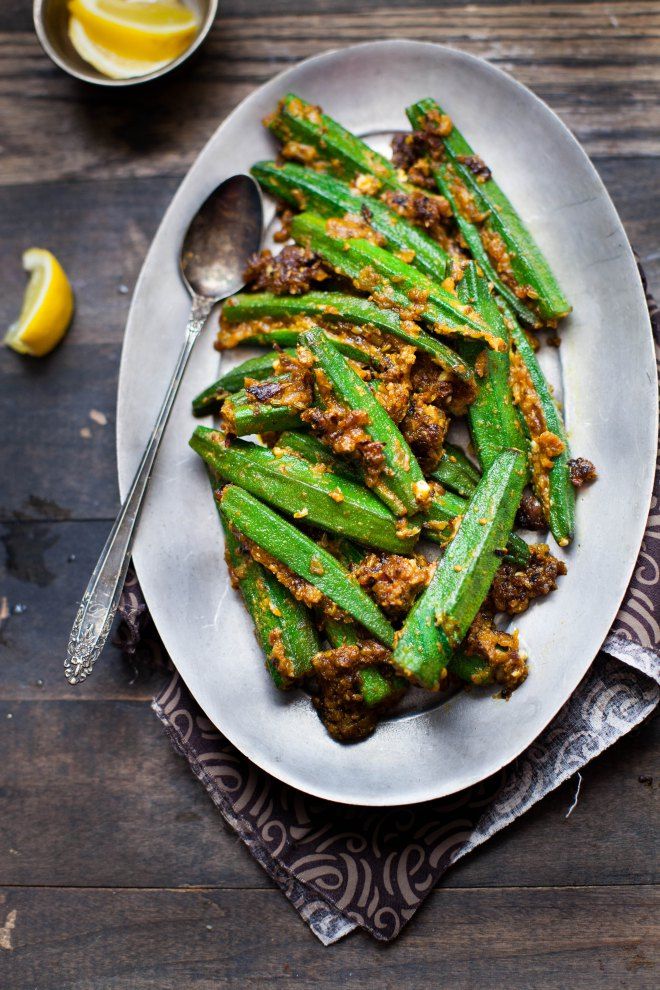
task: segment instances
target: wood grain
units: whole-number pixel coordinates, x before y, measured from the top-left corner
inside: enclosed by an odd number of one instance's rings
[[[473,990],[484,985],[495,990],[548,990],[617,987],[653,990],[657,985],[657,931],[652,914],[658,905],[657,891],[643,886],[632,888],[589,888],[444,891],[431,895],[422,911],[393,947],[379,945],[362,935],[354,935],[328,950],[313,939],[276,891],[168,891],[5,889],[0,917],[13,917],[12,950],[0,955],[0,969],[12,990],[153,990],[183,985],[189,990],[239,987],[243,990],[261,990],[266,985],[328,988],[347,985],[358,990],[404,985],[416,990],[439,984],[457,990]]]
[[[0,876],[6,884],[82,886],[271,886],[268,880],[234,835],[224,831],[220,817],[182,759],[173,753],[158,723],[143,702],[79,700],[71,693],[67,700],[34,702],[0,701],[4,756],[0,764],[0,786],[9,810],[0,821]],[[660,773],[657,757],[658,724],[648,724],[584,770],[580,801],[568,820],[565,816],[576,792],[573,780],[443,878],[440,887],[567,885],[648,883],[658,879],[654,818]],[[649,775],[657,781],[653,787],[639,782],[639,775]],[[46,682],[42,693],[46,696],[59,685]],[[106,666],[118,660],[107,655]],[[70,852],[74,836],[76,853]]]
[[[490,59],[546,99],[593,155],[653,155],[659,150],[657,95],[660,11],[654,3],[615,2],[584,4],[443,4],[373,6],[369,9],[318,9],[292,5],[290,13],[272,12],[265,2],[249,5],[227,1],[200,55],[176,74],[156,84],[128,91],[99,91],[67,77],[46,60],[31,30],[0,32],[0,114],[4,122],[4,153],[0,167],[1,184],[33,182],[32,164],[39,158],[41,180],[182,174],[223,117],[257,85],[301,59],[329,48],[374,39],[404,37],[442,42]]]

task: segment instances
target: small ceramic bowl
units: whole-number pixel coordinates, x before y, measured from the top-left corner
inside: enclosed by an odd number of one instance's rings
[[[198,33],[190,45],[178,58],[150,73],[129,79],[112,79],[103,75],[78,55],[68,38],[68,19],[67,0],[33,0],[33,15],[36,32],[41,46],[54,63],[70,75],[87,82],[106,87],[125,87],[138,85],[163,76],[179,66],[197,50],[211,29],[218,8],[219,0],[188,0],[188,5],[198,14],[200,26]]]

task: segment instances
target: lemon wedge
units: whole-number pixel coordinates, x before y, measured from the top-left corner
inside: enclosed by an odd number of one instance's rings
[[[172,60],[168,58],[160,61],[125,58],[106,48],[94,42],[81,22],[76,17],[71,17],[69,21],[68,30],[69,39],[81,58],[91,65],[99,72],[109,78],[116,79],[127,79],[146,75],[168,64]]]
[[[196,14],[177,0],[85,0],[69,0],[68,8],[72,18],[80,22],[89,40],[95,45],[122,58],[142,62],[154,61],[160,63],[174,60],[189,46],[199,26]]]
[[[23,267],[31,276],[27,286],[19,319],[9,329],[4,339],[5,344],[20,353],[40,357],[50,352],[60,341],[66,333],[72,317],[74,301],[71,285],[61,265],[50,251],[38,248],[32,248],[24,252],[22,259]]]

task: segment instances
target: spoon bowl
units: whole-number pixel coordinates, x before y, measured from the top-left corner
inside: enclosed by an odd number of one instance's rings
[[[182,277],[191,294],[217,300],[237,292],[244,284],[243,273],[247,259],[259,249],[262,233],[262,200],[258,185],[250,176],[241,174],[230,177],[219,185],[202,204],[190,224],[182,244],[180,265]]]

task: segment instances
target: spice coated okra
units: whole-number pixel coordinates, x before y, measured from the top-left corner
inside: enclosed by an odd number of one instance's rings
[[[522,493],[526,478],[524,455],[518,451],[503,451],[483,476],[453,539],[450,544],[428,587],[413,607],[405,622],[393,654],[393,665],[413,682],[433,691],[439,688],[453,651],[462,641],[487,594],[501,561],[496,552],[507,540]]]
[[[228,445],[223,435],[210,428],[198,426],[189,444],[209,465],[223,481],[237,484],[255,496],[290,516],[327,531],[347,537],[367,546],[395,553],[406,553],[413,549],[419,530],[401,536],[396,517],[368,488],[331,471],[325,465],[311,464],[302,458],[237,440]]]
[[[382,444],[384,460],[387,468],[386,483],[407,514],[413,516],[428,504],[430,496],[430,488],[416,459],[400,431],[371,391],[323,333],[318,330],[304,333],[301,343],[310,350],[318,366],[329,381],[338,400],[350,409],[362,410],[369,417],[364,429],[375,443]]]
[[[292,237],[328,262],[338,273],[351,279],[356,288],[370,292],[377,301],[380,296],[390,308],[397,307],[402,314],[409,312],[408,319],[421,319],[440,334],[452,334],[477,339],[496,349],[503,349],[500,338],[493,334],[480,314],[471,306],[461,302],[458,297],[385,249],[360,235],[360,227],[348,221],[337,221],[303,213],[296,216],[291,223]]]
[[[269,332],[260,328],[262,319],[292,320],[301,316],[311,317],[323,322],[364,326],[393,336],[430,355],[449,371],[459,371],[464,378],[471,379],[472,374],[460,357],[436,337],[420,329],[416,323],[402,318],[394,309],[383,309],[368,299],[337,292],[325,291],[314,291],[298,296],[283,296],[270,293],[241,293],[228,300],[223,309],[223,321],[232,324],[255,321],[254,333],[241,338],[242,342],[267,343],[271,333],[277,343],[286,346],[296,342],[305,331],[288,331],[283,327]],[[222,328],[218,339],[222,340]],[[328,334],[335,344],[334,338]]]
[[[413,256],[410,261],[418,270],[439,281],[443,280],[447,272],[448,256],[442,247],[421,229],[408,222],[375,197],[360,194],[347,183],[328,174],[303,167],[294,162],[259,162],[250,171],[265,191],[298,210],[311,211],[323,217],[340,217],[345,215],[363,219],[382,238],[385,245],[391,251]]]
[[[320,649],[319,639],[311,612],[293,597],[279,581],[247,553],[229,527],[222,523],[225,535],[225,555],[233,579],[236,583],[253,622],[257,639],[266,657],[266,664],[276,687],[284,689],[310,674],[312,670],[312,658]]]
[[[574,524],[573,470],[562,419],[534,352],[539,342],[519,325],[554,328],[570,308],[536,244],[484,164],[434,100],[422,100],[407,111],[415,132],[394,137],[392,162],[317,108],[290,93],[264,123],[282,141],[281,160],[259,162],[251,169],[263,189],[280,200],[282,228],[274,240],[293,239],[280,252],[264,250],[248,264],[245,290],[224,304],[215,347],[221,351],[249,343],[273,349],[226,372],[192,402],[195,415],[219,412],[218,431],[199,426],[190,442],[224,487],[216,496],[227,536],[227,560],[253,620],[275,684],[304,686],[332,738],[350,742],[368,735],[411,683],[432,691],[461,680],[476,686],[497,683],[508,694],[527,677],[526,654],[519,652],[517,635],[495,625],[496,612],[517,616],[534,599],[551,592],[566,567],[543,545],[531,547],[512,529],[525,486],[531,484],[518,515],[519,525],[542,528],[544,519],[561,547],[572,539]],[[454,423],[464,417],[471,433],[474,464],[455,443]],[[596,477],[592,464],[581,459],[575,485]],[[264,446],[237,438],[260,433]]]
[[[459,214],[469,220],[475,217],[480,238],[490,258],[496,258],[497,281],[512,291],[516,299],[538,312],[543,320],[555,320],[568,314],[570,306],[540,250],[509,200],[492,177],[490,170],[476,154],[456,126],[433,99],[425,99],[413,105],[407,112],[413,128],[441,136],[444,153],[440,167],[444,185],[452,191]],[[463,195],[456,196],[455,188]]]
[[[267,506],[246,491],[234,485],[226,485],[220,496],[220,509],[227,524],[247,538],[290,571],[319,592],[319,601],[323,596],[367,629],[379,641],[391,648],[394,640],[394,629],[375,603],[331,554]]]
[[[487,316],[492,327],[506,344],[505,353],[478,351],[474,344],[464,344],[462,349],[466,358],[470,357],[477,369],[475,376],[477,392],[468,412],[472,440],[483,470],[487,470],[501,451],[510,448],[526,450],[528,445],[513,398],[509,381],[510,362],[508,328],[489,290],[486,281],[478,275],[474,262],[470,262],[465,269],[459,287],[459,294],[465,301],[469,300]]]

